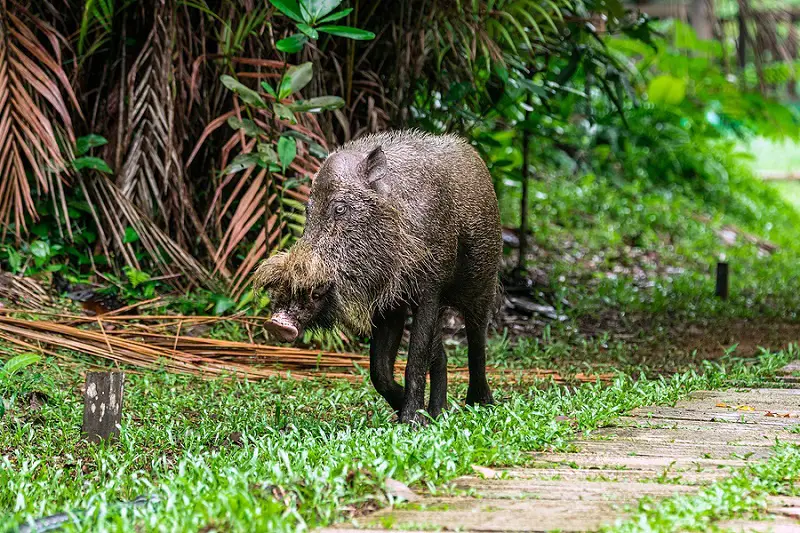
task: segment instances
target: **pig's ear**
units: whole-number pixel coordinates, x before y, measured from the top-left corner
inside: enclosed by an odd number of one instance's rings
[[[377,192],[382,193],[386,191],[386,184],[383,179],[385,175],[387,166],[386,156],[381,146],[378,146],[368,153],[360,165],[360,169],[366,180],[366,184],[371,188]]]

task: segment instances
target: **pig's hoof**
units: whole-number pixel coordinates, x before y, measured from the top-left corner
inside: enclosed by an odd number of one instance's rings
[[[479,394],[475,394],[468,392],[466,399],[466,405],[475,405],[488,406],[496,404],[491,393],[487,391],[486,393]]]
[[[399,422],[407,424],[413,427],[420,427],[428,425],[429,420],[425,413],[421,411],[415,411],[409,414],[400,413]]]

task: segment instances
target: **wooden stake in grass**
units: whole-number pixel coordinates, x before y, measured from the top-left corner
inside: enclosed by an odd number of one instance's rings
[[[91,372],[86,375],[84,398],[83,437],[92,442],[97,442],[118,436],[121,418],[124,384],[124,372]]]
[[[729,273],[728,264],[725,262],[718,262],[717,267],[716,288],[715,295],[724,300],[728,299],[729,289]]]

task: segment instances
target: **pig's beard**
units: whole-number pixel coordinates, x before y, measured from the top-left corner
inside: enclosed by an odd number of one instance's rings
[[[374,225],[372,229],[379,227],[395,229],[371,232],[367,238],[348,238],[348,245],[342,246],[342,240],[324,239],[311,244],[330,267],[337,293],[337,302],[335,316],[337,323],[354,332],[365,335],[370,333],[374,315],[403,303],[414,302],[418,291],[418,282],[431,268],[431,255],[423,241],[412,234],[406,226],[395,219],[392,224]]]

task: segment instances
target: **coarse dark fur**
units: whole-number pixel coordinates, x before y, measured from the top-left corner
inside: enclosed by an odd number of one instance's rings
[[[271,289],[274,309],[297,324],[297,332],[304,327],[343,325],[361,333],[371,332],[370,371],[373,384],[405,422],[422,422],[427,371],[432,379],[428,412],[435,418],[446,403],[446,357],[441,334],[442,309],[449,306],[463,313],[468,341],[470,377],[466,403],[486,404],[493,402],[485,373],[485,345],[487,324],[497,295],[497,277],[502,250],[501,229],[497,201],[488,169],[475,150],[461,138],[451,135],[433,135],[410,130],[372,134],[346,144],[327,157],[312,185],[304,236],[288,251],[272,257],[261,264],[255,274],[255,284]],[[408,309],[414,315],[403,389],[394,379],[394,365]]]

